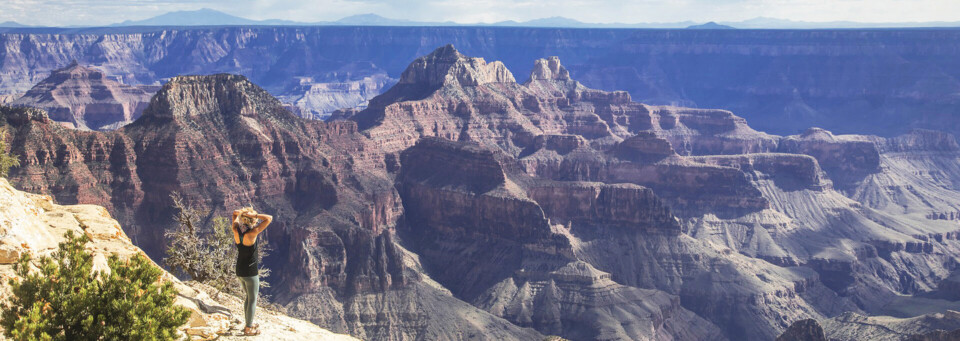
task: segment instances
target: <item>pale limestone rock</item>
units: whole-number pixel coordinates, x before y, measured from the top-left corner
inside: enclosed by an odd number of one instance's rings
[[[0,264],[10,264],[15,263],[20,256],[21,250],[11,245],[0,245]]]
[[[552,56],[546,59],[539,59],[535,61],[535,65],[531,72],[531,80],[559,80],[563,81],[570,80],[569,72],[560,63],[559,57],[555,56]]]
[[[292,110],[301,117],[313,119],[327,119],[331,114],[340,109],[362,109],[366,107],[368,101],[385,91],[391,86],[397,83],[397,79],[391,78],[385,73],[378,73],[354,80],[323,82],[302,81],[301,84],[277,97],[282,101],[291,105],[296,109]]]
[[[516,83],[515,78],[502,62],[496,61],[488,63],[482,58],[473,58],[462,55],[451,45],[439,48],[429,55],[419,58],[409,65],[402,75],[399,84],[421,84],[429,86],[441,86],[452,82],[456,82],[463,86],[477,86],[490,83]]]

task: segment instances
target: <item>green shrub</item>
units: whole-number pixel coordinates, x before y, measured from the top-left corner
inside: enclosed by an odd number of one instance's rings
[[[8,174],[10,168],[14,167],[19,166],[19,157],[13,156],[7,151],[8,147],[6,142],[7,134],[7,129],[4,127],[0,127],[0,177],[6,177]]]
[[[4,305],[0,323],[6,336],[15,340],[172,340],[177,338],[177,329],[188,321],[189,311],[173,304],[177,296],[171,282],[160,282],[162,270],[153,265],[145,256],[139,254],[122,261],[114,254],[108,259],[109,273],[93,271],[93,256],[84,248],[89,239],[85,236],[77,237],[71,232],[67,232],[66,239],[52,255],[39,258],[36,270],[31,271],[31,255],[24,253],[13,267],[18,278],[9,281],[13,294],[10,301]]]

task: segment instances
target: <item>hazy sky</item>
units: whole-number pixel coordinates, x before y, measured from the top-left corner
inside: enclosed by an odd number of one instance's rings
[[[33,25],[103,25],[129,20],[140,20],[170,11],[209,8],[252,19],[284,19],[309,22],[314,21],[334,20],[353,14],[374,13],[391,18],[421,21],[453,21],[462,23],[493,22],[507,20],[520,21],[553,16],[562,16],[593,23],[619,22],[623,23],[697,21],[738,21],[761,16],[804,21],[908,22],[917,21],[960,21],[960,1],[956,0],[547,0],[275,0],[0,0],[0,22],[10,20]]]

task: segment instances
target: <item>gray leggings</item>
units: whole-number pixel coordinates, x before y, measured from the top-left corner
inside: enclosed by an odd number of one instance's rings
[[[239,277],[243,286],[244,291],[246,294],[244,301],[244,308],[246,327],[252,327],[254,323],[254,318],[259,288],[259,275],[247,277]]]

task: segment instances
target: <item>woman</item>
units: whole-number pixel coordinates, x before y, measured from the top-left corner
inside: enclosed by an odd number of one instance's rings
[[[258,214],[251,206],[233,211],[232,230],[238,250],[236,266],[236,272],[242,283],[246,296],[244,302],[245,323],[244,335],[250,336],[259,335],[258,325],[254,323],[254,318],[259,288],[259,279],[257,237],[272,221],[272,216],[264,214]],[[261,221],[255,225],[257,220]]]

